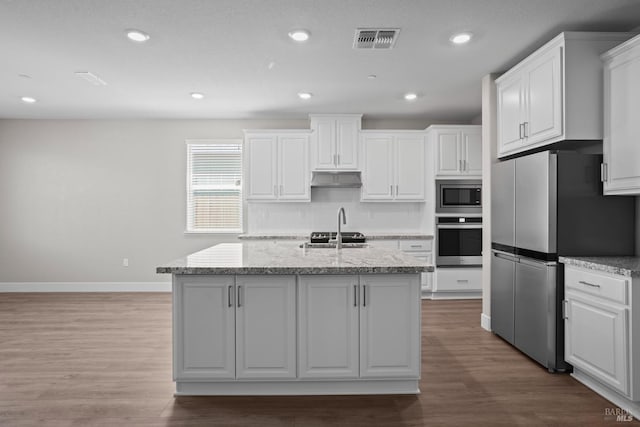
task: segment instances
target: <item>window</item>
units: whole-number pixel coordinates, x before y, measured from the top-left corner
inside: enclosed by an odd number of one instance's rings
[[[242,144],[242,140],[187,140],[187,232],[220,233],[237,233],[242,232]]]

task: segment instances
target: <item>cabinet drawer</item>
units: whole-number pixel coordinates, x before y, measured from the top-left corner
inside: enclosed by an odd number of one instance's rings
[[[399,240],[399,248],[404,251],[408,252],[419,251],[432,251],[432,240]]]
[[[367,242],[370,246],[389,249],[398,249],[398,241],[396,240],[391,240],[381,239],[379,240],[367,240]]]
[[[482,289],[482,268],[439,268],[435,271],[437,276],[436,283],[436,291],[477,291]]]
[[[624,277],[611,275],[594,273],[585,270],[569,267],[565,267],[565,286],[567,290],[574,290],[582,292],[586,294],[608,299],[623,304],[628,304],[627,294],[628,281]]]

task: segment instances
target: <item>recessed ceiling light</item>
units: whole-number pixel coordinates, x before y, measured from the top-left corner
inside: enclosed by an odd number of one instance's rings
[[[194,92],[190,94],[193,99],[197,99],[199,100],[204,98],[204,95],[202,93]]]
[[[306,100],[310,99],[313,95],[312,93],[306,92],[299,92],[298,95],[300,99]]]
[[[408,93],[404,95],[404,99],[408,101],[412,101],[417,99],[417,94],[413,93]]]
[[[371,74],[367,76],[368,79],[373,80],[377,78],[377,75],[373,74]]]
[[[288,36],[295,41],[299,42],[303,42],[308,40],[310,36],[310,32],[306,30],[300,29],[296,29],[298,30],[293,30],[288,33]]]
[[[150,37],[149,35],[139,30],[131,29],[127,30],[126,29],[126,34],[129,39],[136,42],[142,43],[147,41],[151,38]]]
[[[21,97],[21,100],[26,103],[35,103],[36,101],[36,99],[32,97],[24,96],[25,97]]]
[[[467,32],[462,32],[464,33],[453,34],[455,35],[451,36],[450,41],[455,44],[464,44],[470,41],[472,37],[472,34]]]

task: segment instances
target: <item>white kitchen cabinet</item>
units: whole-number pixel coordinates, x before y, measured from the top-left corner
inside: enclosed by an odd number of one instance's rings
[[[327,114],[311,114],[310,118],[312,133],[312,157],[311,161],[313,170],[358,170],[358,135],[361,128],[361,121],[362,115],[358,114],[331,115]]]
[[[174,284],[175,303],[174,320],[175,336],[179,338],[174,351],[174,376],[176,380],[203,379],[231,379],[296,378],[296,289],[295,276],[232,276],[184,276],[178,278]]]
[[[332,275],[328,276],[301,276],[299,298],[299,356],[300,378],[420,378],[420,339],[419,318],[420,314],[419,283],[416,275],[371,275],[351,276]]]
[[[309,131],[279,131],[245,131],[245,171],[247,186],[247,199],[253,201],[310,201],[310,178],[308,154],[309,138]]]
[[[574,374],[579,380],[585,375],[591,378],[633,401],[640,401],[640,362],[638,342],[637,320],[634,320],[634,312],[638,303],[638,297],[634,293],[635,281],[633,287],[629,277],[585,269],[577,266],[565,265],[565,298],[563,311],[565,334],[565,358],[574,368]]]
[[[262,276],[237,276],[236,281],[236,378],[296,378],[296,276]]]
[[[361,201],[425,201],[426,160],[426,150],[424,132],[420,131],[362,131],[361,136],[362,169],[362,184]]]
[[[359,285],[358,276],[350,275],[310,275],[300,276],[299,297],[299,318],[300,326],[298,332],[299,358],[299,378],[357,378],[359,374],[359,307],[358,300]]]
[[[177,342],[174,343],[173,374],[175,380],[204,379],[235,379],[235,308],[230,302],[234,294],[234,276],[183,276],[173,282],[174,303],[173,308],[173,334]]]
[[[420,374],[420,339],[421,333],[419,328],[421,311],[420,302],[420,285],[416,276],[392,275],[360,275],[360,284],[362,289],[360,311],[360,376],[364,378],[397,377],[418,378]]]
[[[436,161],[435,172],[437,177],[482,176],[482,127],[474,125],[462,125],[458,126],[444,125],[432,125],[427,130],[428,137],[436,150]]]
[[[565,140],[599,140],[603,138],[602,121],[602,64],[598,55],[630,37],[629,33],[564,32],[547,43],[496,80],[497,96],[498,157],[503,157]]]
[[[614,195],[640,195],[640,127],[636,121],[640,115],[640,35],[611,50],[602,56],[604,63],[604,136],[603,149],[604,155],[603,186],[605,194]]]
[[[436,276],[433,297],[434,299],[445,298],[459,299],[476,298],[481,298],[482,294],[482,267],[441,267],[436,269]]]

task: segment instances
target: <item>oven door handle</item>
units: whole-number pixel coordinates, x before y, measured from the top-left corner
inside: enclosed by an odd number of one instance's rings
[[[480,229],[482,228],[482,224],[478,223],[475,223],[471,224],[438,224],[437,227],[439,229]]]

